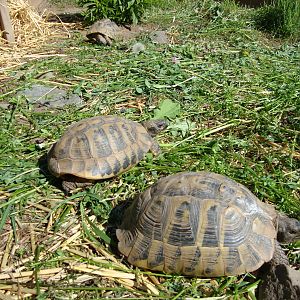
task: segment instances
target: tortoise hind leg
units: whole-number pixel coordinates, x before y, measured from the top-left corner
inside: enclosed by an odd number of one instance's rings
[[[68,175],[63,178],[62,185],[63,191],[67,194],[69,194],[74,190],[78,188],[85,188],[92,185],[94,181],[86,179],[75,177],[77,176]]]

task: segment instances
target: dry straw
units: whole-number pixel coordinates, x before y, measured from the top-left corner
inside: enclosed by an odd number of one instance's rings
[[[40,49],[48,43],[51,39],[59,37],[67,37],[69,34],[66,24],[61,23],[49,22],[46,21],[46,10],[43,15],[38,14],[33,7],[29,4],[27,0],[8,0],[7,2],[13,28],[15,35],[15,43],[6,43],[8,42],[0,37],[0,79],[6,78],[6,71],[10,70],[15,67],[23,64],[32,59],[37,59]],[[37,54],[32,58],[32,53]]]

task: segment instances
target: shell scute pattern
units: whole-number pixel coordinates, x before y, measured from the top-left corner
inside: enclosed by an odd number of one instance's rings
[[[140,124],[126,119],[113,116],[101,116],[82,120],[69,127],[69,128],[57,143],[53,146],[48,155],[48,164],[50,172],[57,177],[68,175],[94,180],[109,178],[119,174],[127,170],[137,164],[151,148],[153,141],[146,129]]]
[[[93,134],[92,139],[94,145],[93,149],[96,157],[100,158],[104,158],[109,156],[112,155],[113,151],[110,145],[108,136],[107,135],[105,132],[104,128],[100,128],[102,127],[98,128],[95,128],[92,133]],[[90,156],[92,155],[91,153]]]
[[[223,225],[224,235],[224,241],[223,243],[225,247],[236,247],[244,242],[245,238],[247,237],[247,233],[251,230],[251,227],[250,220],[243,215],[242,212],[238,211],[233,207],[229,207],[231,208],[226,209],[224,213]]]
[[[161,179],[137,198],[127,210],[123,222],[117,231],[118,245],[120,252],[127,256],[129,262],[139,267],[172,273],[179,273],[188,275],[209,276],[235,275],[253,271],[272,258],[274,251],[274,240],[276,236],[276,229],[274,225],[275,211],[265,208],[265,204],[259,201],[248,189],[224,176],[208,172],[200,172],[198,173],[181,173]]]
[[[196,240],[196,235],[197,227],[191,226],[192,216],[191,210],[192,208],[189,202],[183,201],[176,209],[174,214],[174,218],[171,222],[169,226],[170,230],[167,241],[168,244],[176,246],[183,246],[194,245]]]
[[[220,237],[221,233],[220,229],[220,213],[221,213],[220,209],[216,204],[212,204],[208,209],[206,212],[207,215],[205,216],[206,220],[206,227],[203,235],[202,246],[211,248],[212,247],[219,247],[220,245]]]
[[[71,139],[70,143],[70,147],[68,148],[68,144],[66,144],[67,149],[70,149],[69,150],[69,154],[71,158],[75,160],[77,159],[81,159],[90,158],[92,154],[91,155],[91,150],[89,146],[89,138],[84,134],[82,134],[82,135],[74,137],[73,142]],[[67,153],[65,155],[67,158]]]
[[[187,266],[185,266],[185,268],[184,272],[187,274],[191,274],[195,273],[195,269],[198,264],[198,262],[201,256],[201,253],[199,247],[196,247],[194,254],[192,258],[192,259],[187,258],[188,264],[187,262]]]
[[[227,261],[228,263],[225,267],[224,273],[227,274],[232,274],[236,272],[240,273],[238,272],[240,271],[235,271],[238,270],[241,265],[242,267],[242,262],[240,258],[240,254],[237,248],[232,247],[228,247],[227,252]],[[243,269],[239,272],[244,272],[244,269]]]

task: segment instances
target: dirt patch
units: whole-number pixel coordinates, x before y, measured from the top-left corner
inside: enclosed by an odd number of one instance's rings
[[[28,0],[29,4],[35,8],[38,12],[42,14],[46,11],[52,13],[60,15],[61,14],[75,14],[83,12],[83,8],[78,6],[74,1],[59,2],[59,1],[39,0]]]

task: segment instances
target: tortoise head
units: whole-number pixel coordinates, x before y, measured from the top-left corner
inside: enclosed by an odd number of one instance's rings
[[[300,239],[300,222],[296,219],[287,217],[287,216],[283,214],[279,214],[278,217],[278,227],[277,240],[282,243],[289,243]]]
[[[162,120],[153,120],[145,121],[141,123],[152,137],[156,136],[157,134],[167,128],[167,123],[166,121],[161,119]]]

